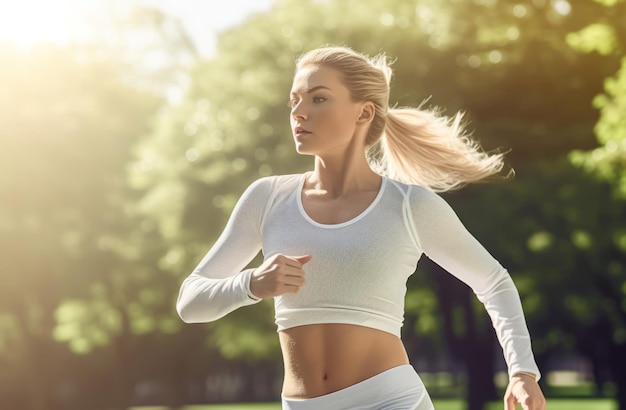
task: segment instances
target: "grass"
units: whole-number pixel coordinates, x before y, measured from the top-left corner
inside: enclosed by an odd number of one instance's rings
[[[607,399],[548,399],[547,410],[615,410],[617,406],[613,400]],[[280,403],[256,403],[252,404],[231,404],[209,405],[197,405],[184,407],[183,410],[280,410]],[[464,403],[460,400],[451,399],[449,400],[434,400],[436,410],[464,410]],[[155,406],[153,407],[135,407],[128,410],[168,410],[168,407]],[[499,402],[495,402],[488,405],[484,410],[503,410],[503,404]]]

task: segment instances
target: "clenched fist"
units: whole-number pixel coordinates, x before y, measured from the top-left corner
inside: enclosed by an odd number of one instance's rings
[[[258,298],[264,298],[277,296],[286,293],[296,293],[304,283],[304,276],[303,265],[310,261],[312,257],[311,255],[297,256],[289,256],[277,254],[264,261],[263,264],[253,271],[250,281],[250,290],[253,295]]]

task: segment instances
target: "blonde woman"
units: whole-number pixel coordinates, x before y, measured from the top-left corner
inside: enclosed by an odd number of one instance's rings
[[[235,309],[268,298],[274,298],[277,329],[284,360],[283,409],[301,410],[382,409],[434,409],[421,379],[410,364],[400,336],[407,279],[413,272],[423,253],[471,287],[489,313],[507,361],[510,381],[505,398],[505,409],[513,410],[518,402],[527,410],[545,410],[545,400],[537,383],[540,374],[534,359],[518,292],[506,270],[467,231],[446,202],[436,194],[498,173],[502,167],[502,157],[485,153],[462,132],[458,116],[451,121],[432,112],[415,109],[389,109],[389,87],[391,71],[384,56],[369,58],[344,47],[329,47],[310,51],[298,59],[290,98],[292,131],[297,153],[315,156],[314,167],[309,173],[262,178],[253,183],[240,198],[222,235],[181,287],[177,308],[182,319],[189,323],[215,321]],[[261,249],[265,260],[258,268],[243,270]]]

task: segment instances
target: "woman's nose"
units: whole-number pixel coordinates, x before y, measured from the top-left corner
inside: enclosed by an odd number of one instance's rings
[[[294,119],[306,119],[307,115],[303,106],[302,107],[302,102],[298,102],[292,109],[291,113]]]

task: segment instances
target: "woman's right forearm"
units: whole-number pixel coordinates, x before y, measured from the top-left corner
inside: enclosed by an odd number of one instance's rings
[[[261,299],[254,299],[249,296],[249,283],[252,270],[248,269],[234,276],[220,279],[207,278],[196,273],[192,274],[183,281],[176,306],[177,311],[182,320],[187,323],[202,323],[214,321],[243,306],[256,303]]]

